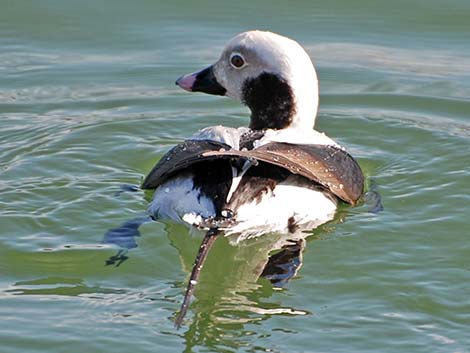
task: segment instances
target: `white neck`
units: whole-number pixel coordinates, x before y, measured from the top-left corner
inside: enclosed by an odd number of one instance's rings
[[[306,54],[305,57],[300,57],[294,65],[291,65],[291,75],[289,78],[289,83],[292,89],[295,98],[296,112],[290,127],[305,129],[312,129],[314,126],[319,104],[318,85],[317,75],[309,57]]]

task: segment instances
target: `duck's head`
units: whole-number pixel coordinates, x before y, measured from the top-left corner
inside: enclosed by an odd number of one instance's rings
[[[313,129],[318,106],[318,84],[316,72],[310,58],[303,48],[295,41],[280,35],[269,32],[259,31],[250,31],[239,34],[229,41],[218,61],[211,66],[201,71],[185,75],[177,80],[176,84],[187,91],[200,92],[231,97],[250,107],[251,112],[250,128],[257,130],[268,129],[303,128]]]

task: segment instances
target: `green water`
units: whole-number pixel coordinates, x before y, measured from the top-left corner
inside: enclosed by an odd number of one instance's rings
[[[470,195],[470,2],[466,0],[436,1],[272,1],[256,0],[240,2],[202,1],[26,1],[0,0],[0,353],[47,352],[470,352]],[[189,236],[184,227],[156,222],[143,224],[136,246],[119,267],[104,264],[118,249],[102,243],[105,232],[144,213],[151,195],[140,191],[119,193],[122,185],[136,185],[168,148],[204,126],[216,124],[236,126],[247,125],[247,109],[228,99],[184,92],[173,85],[179,75],[201,68],[216,60],[225,42],[236,33],[255,28],[268,29],[293,37],[305,46],[316,63],[320,79],[321,107],[316,127],[347,147],[359,161],[370,183],[381,194],[384,210],[376,214],[369,212],[369,205],[343,209],[332,222],[313,232],[303,253],[303,265],[295,278],[279,291],[258,276],[275,240],[265,237],[233,246],[225,239],[219,239],[210,254],[184,327],[177,332],[172,323],[201,237]]]

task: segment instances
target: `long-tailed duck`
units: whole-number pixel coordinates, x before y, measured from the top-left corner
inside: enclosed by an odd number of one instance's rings
[[[319,102],[317,76],[310,57],[297,42],[277,34],[261,31],[248,31],[235,36],[227,45],[216,63],[203,70],[180,77],[175,84],[186,90],[230,97],[247,106],[251,111],[249,126],[236,128],[215,126],[205,128],[172,149],[161,159],[144,180],[142,189],[156,189],[148,211],[154,219],[169,219],[208,230],[201,246],[177,323],[179,327],[208,249],[218,234],[238,234],[238,240],[273,232],[295,233],[298,229],[314,228],[333,219],[339,200],[355,205],[363,193],[364,178],[359,165],[344,149],[324,134],[313,129]]]

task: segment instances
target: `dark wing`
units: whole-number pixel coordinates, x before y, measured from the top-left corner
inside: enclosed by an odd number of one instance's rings
[[[256,160],[281,167],[294,174],[301,175],[325,187],[342,200],[354,205],[362,195],[364,186],[364,177],[358,164],[347,152],[337,147],[329,145],[301,145],[277,142],[272,142],[255,149],[245,151],[233,150],[229,145],[215,141],[205,140],[188,140],[171,149],[157,164],[145,179],[142,185],[143,189],[155,188],[177,172],[199,162],[223,158],[239,159],[240,158]]]
[[[204,153],[225,150],[230,150],[231,146],[220,142],[209,140],[187,140],[180,144],[179,144],[166,153],[154,167],[146,177],[142,184],[142,189],[152,189],[157,187],[174,174],[198,162],[200,162],[220,158],[219,156],[203,156]]]
[[[363,174],[357,162],[345,151],[340,148],[329,145],[301,145],[277,142],[272,142],[250,151],[239,151],[235,150],[219,151],[210,151],[202,153],[204,157],[222,156],[235,157],[242,157],[256,160],[276,165],[284,168],[295,174],[301,175],[324,186],[341,199],[353,205],[357,202],[363,193],[364,183],[364,179]]]

